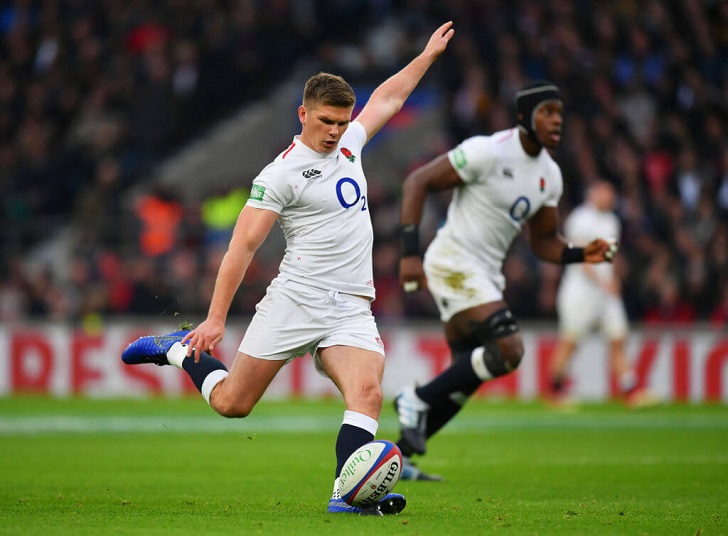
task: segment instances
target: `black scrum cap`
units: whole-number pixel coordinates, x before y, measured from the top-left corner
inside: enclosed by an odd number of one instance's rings
[[[558,87],[554,84],[547,81],[537,81],[525,87],[516,93],[516,105],[518,116],[518,124],[521,129],[525,131],[532,140],[538,143],[535,132],[535,122],[534,113],[541,104],[547,101],[563,101]]]

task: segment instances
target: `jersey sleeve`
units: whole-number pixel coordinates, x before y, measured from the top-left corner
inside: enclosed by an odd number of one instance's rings
[[[367,142],[367,134],[363,125],[357,121],[353,121],[349,126],[343,136],[341,142],[351,146],[351,148],[359,151],[364,147]]]
[[[560,168],[553,160],[551,163],[550,170],[551,180],[548,181],[548,194],[544,202],[544,206],[557,207],[563,193],[563,180]]]
[[[249,197],[246,204],[255,208],[267,209],[280,214],[285,206],[289,205],[293,200],[292,189],[285,181],[277,166],[273,163],[266,167],[253,181]]]
[[[474,136],[463,141],[457,146],[448,152],[448,158],[451,164],[465,184],[478,181],[489,174],[493,161],[490,141],[490,137],[484,136]]]

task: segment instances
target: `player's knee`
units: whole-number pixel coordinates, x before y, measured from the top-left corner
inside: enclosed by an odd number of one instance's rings
[[[485,366],[492,377],[498,377],[509,373],[517,369],[520,364],[524,354],[523,342],[516,322],[509,310],[504,308],[496,312],[484,321],[474,326],[473,335],[477,338],[484,349],[482,356]]]
[[[365,386],[362,391],[362,398],[372,407],[381,409],[383,401],[383,394],[382,389],[380,384],[376,383],[372,383]]]
[[[516,332],[506,337],[499,339],[497,343],[500,352],[505,366],[508,372],[518,369],[524,354],[524,348],[522,338],[518,332]]]
[[[521,362],[523,355],[523,347],[520,335],[514,334],[496,341],[484,342],[479,351],[474,351],[472,357],[473,361],[473,367],[477,374],[483,379],[496,378],[510,373],[517,369]]]
[[[219,414],[224,417],[231,418],[245,418],[251,413],[255,403],[241,398],[228,396],[223,392],[213,391],[210,403],[211,407]]]
[[[383,403],[383,392],[380,384],[374,381],[369,382],[365,382],[359,386],[345,397],[346,399],[347,408],[366,413],[366,414],[379,413]]]
[[[223,404],[218,407],[214,408],[221,415],[228,418],[245,418],[250,414],[252,410],[252,406],[236,403],[230,404]]]

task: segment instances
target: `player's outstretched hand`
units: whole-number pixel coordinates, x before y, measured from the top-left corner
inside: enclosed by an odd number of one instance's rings
[[[440,56],[444,52],[447,47],[448,43],[454,34],[454,30],[452,27],[453,23],[452,21],[448,21],[437,29],[430,38],[423,52],[426,55],[431,55],[433,60]]]
[[[402,285],[405,292],[413,292],[427,287],[427,283],[421,259],[417,256],[409,256],[401,258],[400,262],[400,283]]]
[[[591,263],[612,262],[618,249],[618,244],[616,240],[610,239],[595,239],[584,248],[584,262]]]
[[[181,342],[188,345],[187,356],[194,355],[195,362],[199,362],[200,356],[203,350],[209,353],[213,351],[216,345],[223,339],[225,331],[224,322],[220,322],[214,321],[208,318],[198,326],[187,334]]]

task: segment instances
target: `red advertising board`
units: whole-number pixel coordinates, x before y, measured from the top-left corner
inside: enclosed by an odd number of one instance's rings
[[[131,341],[143,334],[168,332],[176,328],[172,325],[138,326],[126,324],[115,324],[93,333],[69,327],[48,324],[40,325],[6,326],[0,328],[0,396],[10,396],[17,393],[38,393],[61,396],[117,397],[159,395],[176,396],[196,391],[184,373],[171,367],[127,366],[120,361],[121,350]],[[640,383],[649,387],[665,400],[700,402],[728,402],[728,334],[705,328],[686,331],[633,331],[628,346],[628,358],[634,362]],[[381,327],[387,353],[387,361],[384,383],[385,396],[392,397],[403,385],[425,382],[450,363],[449,351],[437,323],[416,326]],[[536,327],[522,326],[526,353],[520,368],[512,374],[482,386],[480,396],[501,396],[528,399],[541,397],[547,392],[549,363],[556,340],[555,330],[542,326]],[[575,398],[601,400],[614,396],[617,386],[609,376],[605,343],[595,336],[584,341],[573,361],[570,381]],[[310,356],[304,356],[285,367],[270,387],[267,397],[306,396],[314,397],[336,395],[332,383],[315,372]],[[244,329],[242,325],[231,325],[222,344],[217,347],[216,356],[231,365]]]

